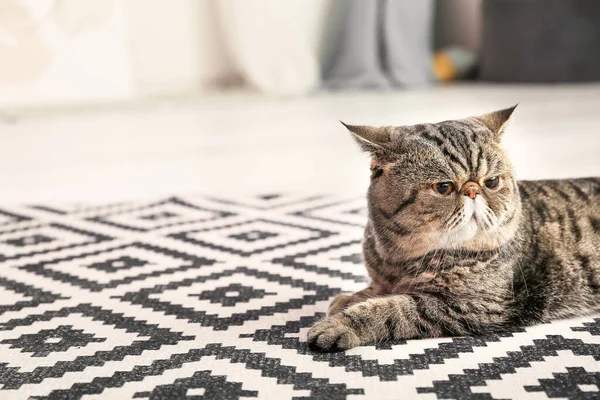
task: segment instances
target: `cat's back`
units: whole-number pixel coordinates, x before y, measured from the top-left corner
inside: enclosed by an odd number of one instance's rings
[[[560,265],[568,265],[584,256],[595,269],[600,269],[600,254],[597,250],[600,246],[600,178],[577,178],[575,179],[524,181],[518,182],[522,203],[522,209],[521,230],[524,240],[530,244],[529,248],[532,252],[530,261],[536,263],[548,257],[556,259]],[[598,277],[600,285],[600,275]]]
[[[520,181],[518,184],[523,204],[543,205],[550,208],[562,208],[569,207],[594,209],[600,205],[600,177],[592,178],[561,179],[553,180],[536,180]]]
[[[558,225],[564,235],[566,227],[578,242],[583,234],[595,236],[600,235],[600,178],[577,178],[575,179],[520,181],[518,185],[523,207],[524,219],[528,220],[523,223],[539,226]]]

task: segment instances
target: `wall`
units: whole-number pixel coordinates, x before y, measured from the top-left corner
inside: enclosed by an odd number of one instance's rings
[[[217,24],[213,0],[0,0],[0,108],[21,108],[134,101],[142,98],[194,94],[235,80],[236,72],[224,45]]]
[[[137,95],[142,97],[167,95],[190,94],[227,84],[235,80],[236,74],[235,68],[221,35],[213,0],[179,0],[175,1],[155,0],[127,0],[125,5],[133,71]]]
[[[124,26],[125,16],[121,1],[114,0],[0,0],[0,107],[13,107],[34,106],[88,102],[100,102],[130,99],[134,94],[131,65],[125,40]]]

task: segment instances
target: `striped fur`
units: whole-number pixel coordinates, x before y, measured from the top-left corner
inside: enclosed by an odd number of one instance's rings
[[[366,227],[363,245],[363,258],[372,282],[368,288],[352,295],[340,295],[332,303],[327,317],[315,324],[308,334],[309,344],[324,351],[339,350],[386,340],[477,334],[502,330],[570,316],[599,311],[600,305],[600,178],[516,182],[510,163],[500,145],[501,137],[514,107],[483,116],[431,124],[382,128],[347,126],[363,149],[371,153],[373,174],[368,194],[369,221]],[[478,183],[481,192],[473,200],[459,192],[468,181]],[[435,182],[452,182],[456,189],[445,197],[434,190]],[[487,188],[484,181],[491,177],[500,177],[498,188]]]

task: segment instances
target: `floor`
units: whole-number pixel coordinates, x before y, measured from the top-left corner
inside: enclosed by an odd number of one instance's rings
[[[178,194],[223,194],[291,192],[363,193],[368,181],[368,160],[358,150],[338,120],[356,124],[396,125],[455,118],[482,113],[520,103],[505,141],[520,178],[562,177],[600,175],[600,85],[530,86],[460,85],[405,92],[326,94],[303,98],[277,99],[241,94],[210,96],[196,101],[156,103],[133,107],[105,107],[101,109],[82,109],[71,112],[41,112],[9,115],[0,113],[0,190],[2,203],[77,202],[107,202]]]

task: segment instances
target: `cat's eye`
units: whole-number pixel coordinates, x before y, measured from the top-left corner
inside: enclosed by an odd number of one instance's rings
[[[490,189],[494,189],[497,188],[500,182],[500,179],[497,177],[492,177],[484,181],[485,186]]]
[[[377,178],[383,174],[383,169],[381,168],[375,168],[374,170],[373,168],[372,176],[373,178]]]
[[[445,195],[449,195],[453,192],[454,186],[452,182],[438,182],[433,185],[433,189],[440,194]]]

